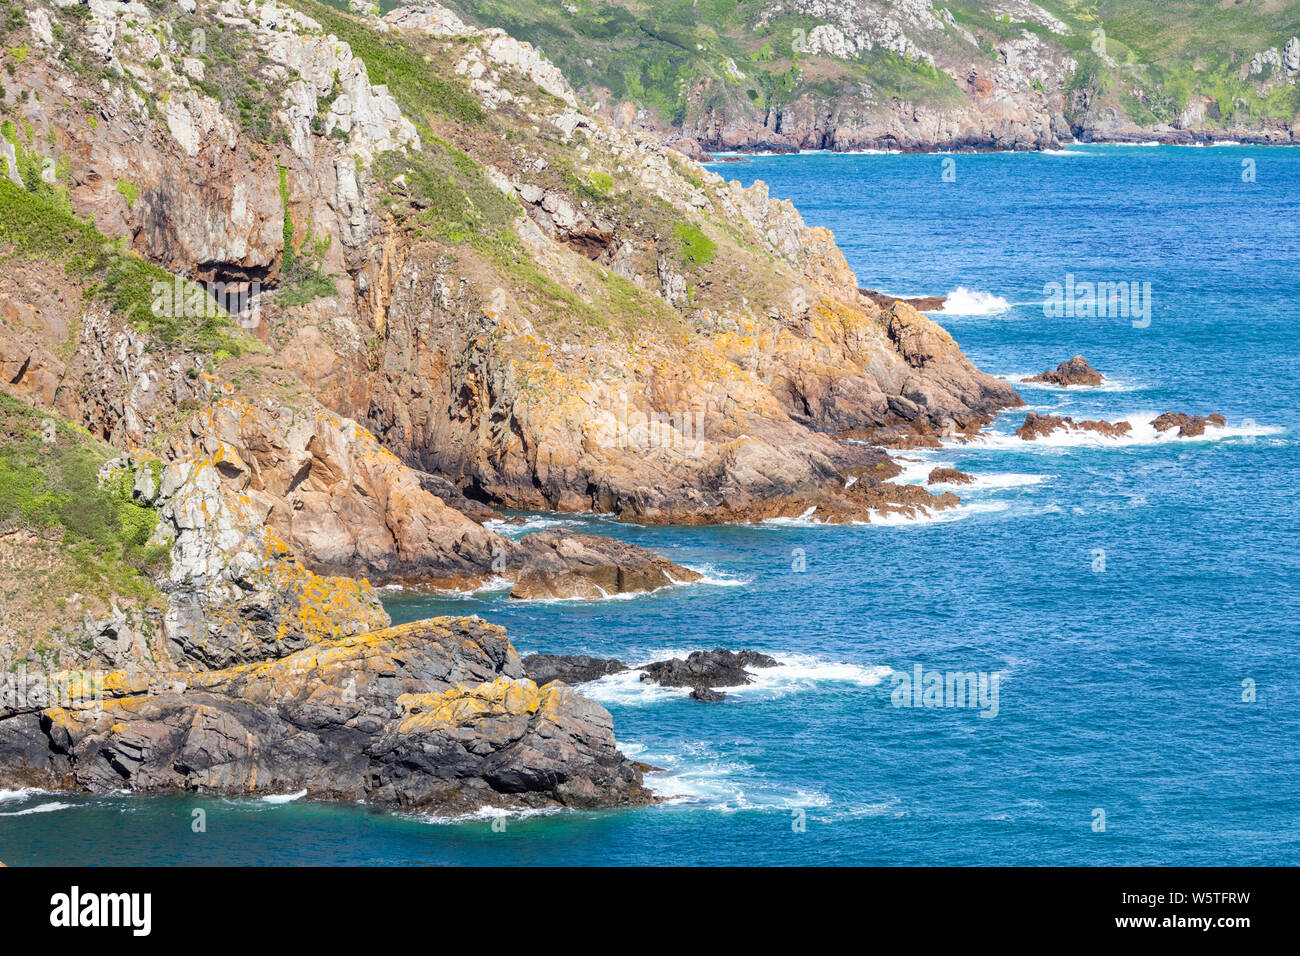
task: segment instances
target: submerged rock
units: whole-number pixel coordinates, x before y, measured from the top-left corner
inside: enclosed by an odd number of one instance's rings
[[[438,618],[322,643],[283,658],[208,672],[149,677],[119,672],[104,677],[98,698],[0,717],[0,786],[89,791],[194,792],[232,796],[253,796],[305,791],[310,798],[357,800],[393,807],[465,812],[481,807],[604,806],[653,802],[639,768],[617,751],[609,712],[559,683],[540,688],[528,678],[503,629],[474,618]]]
[[[1047,371],[1026,379],[1027,382],[1035,382],[1066,386],[1100,386],[1104,377],[1092,367],[1082,355],[1076,355],[1068,360],[1059,364],[1055,370]]]

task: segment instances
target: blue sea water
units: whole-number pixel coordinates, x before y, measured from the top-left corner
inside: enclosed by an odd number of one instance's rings
[[[665,770],[650,779],[670,802],[633,810],[450,821],[315,803],[5,794],[0,801],[0,859],[8,863],[689,864],[1300,864],[1300,618],[1296,378],[1300,370],[1300,149],[1077,146],[1057,154],[817,155],[754,158],[713,168],[746,184],[761,178],[813,223],[831,227],[863,286],[905,295],[964,291],[976,314],[937,316],[980,367],[1017,378],[1082,352],[1111,382],[1100,390],[1021,387],[1032,410],[1141,423],[1168,409],[1227,415],[1230,428],[1200,440],[1156,440],[1140,428],[1132,441],[1026,444],[1007,437],[1025,410],[1001,415],[985,444],[914,453],[910,476],[946,462],[981,478],[949,519],[900,526],[640,528],[591,517],[533,516],[522,530],[557,523],[627,538],[709,573],[704,583],[626,600],[511,604],[501,592],[446,599],[394,594],[386,601],[396,621],[452,612],[504,623],[521,652],[585,652],[639,662],[714,646],[759,648],[784,663],[716,705],[616,677],[583,688],[610,708],[624,750]],[[1044,317],[1044,285],[1089,280],[1150,282],[1152,320]],[[895,676],[916,668],[998,675],[997,709],[894,706]],[[207,833],[191,832],[194,808],[207,809]]]

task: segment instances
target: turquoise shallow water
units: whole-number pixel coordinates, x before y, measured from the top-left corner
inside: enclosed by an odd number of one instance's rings
[[[1060,155],[955,155],[956,182],[942,181],[944,157],[891,155],[766,157],[715,166],[724,176],[768,181],[775,195],[793,199],[809,222],[832,228],[863,285],[896,293],[983,292],[1008,304],[968,295],[986,313],[940,319],[981,368],[1011,377],[1043,370],[1079,351],[1114,381],[1101,391],[1021,388],[1031,408],[1082,417],[1145,421],[1166,409],[1225,413],[1232,427],[1212,440],[1028,446],[1004,438],[1025,412],[1004,414],[988,444],[917,454],[916,472],[947,462],[981,477],[954,520],[895,527],[636,528],[593,517],[534,516],[523,530],[556,522],[625,537],[709,572],[707,583],[623,601],[510,604],[500,592],[448,599],[391,595],[394,619],[469,612],[506,625],[520,651],[583,651],[638,662],[713,646],[761,648],[785,665],[713,706],[618,679],[585,688],[610,708],[624,749],[665,769],[654,785],[677,800],[649,809],[594,813],[451,822],[322,804],[12,794],[0,800],[0,859],[12,863],[431,863],[1300,864],[1297,529],[1297,417],[1300,149],[1075,147]],[[1151,282],[1154,309],[1146,329],[1119,318],[1044,318],[1043,286],[1070,273],[1082,279]],[[894,673],[923,669],[999,675],[998,715],[988,720],[977,709],[893,707]],[[190,832],[194,807],[208,809],[207,833]],[[1242,159],[1255,159],[1256,182],[1242,182]],[[1244,680],[1255,681],[1256,700],[1242,701]]]

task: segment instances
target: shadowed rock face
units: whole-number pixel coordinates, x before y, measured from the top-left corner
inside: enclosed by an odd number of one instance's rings
[[[1038,382],[1063,386],[1100,386],[1104,377],[1092,367],[1082,355],[1075,355],[1070,359],[1059,364],[1055,370],[1045,372],[1027,379],[1028,382]]]
[[[193,792],[242,797],[307,791],[307,797],[366,801],[387,806],[460,812],[484,806],[605,806],[651,802],[639,769],[616,750],[609,712],[558,683],[540,689],[527,677],[502,628],[473,619],[439,618],[323,643],[278,660],[201,673],[150,677],[117,672],[104,679],[103,700],[67,707],[11,708],[0,715],[0,785],[95,791]]]

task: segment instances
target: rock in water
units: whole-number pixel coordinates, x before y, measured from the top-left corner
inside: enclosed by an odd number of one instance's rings
[[[258,796],[306,790],[309,797],[347,800],[414,809],[466,812],[482,807],[596,807],[653,802],[639,768],[617,751],[609,712],[559,683],[543,688],[527,678],[503,628],[472,618],[437,618],[319,644],[280,659],[207,672],[150,677],[119,672],[106,676],[101,699],[71,706],[0,712],[0,786],[89,791],[194,792],[232,796]]]
[[[606,675],[626,671],[629,667],[620,660],[595,658],[588,655],[563,655],[533,654],[522,659],[522,665],[527,676],[541,687],[556,680],[569,684],[582,684]]]
[[[1059,364],[1055,370],[1044,372],[1027,379],[1026,382],[1036,382],[1066,386],[1100,386],[1104,377],[1092,367],[1082,355],[1076,355],[1068,360]]]
[[[1226,420],[1224,416],[1216,413],[1208,416],[1190,416],[1184,413],[1169,411],[1152,420],[1151,425],[1159,432],[1164,432],[1178,427],[1178,437],[1198,437],[1204,434],[1208,426],[1222,428],[1226,426]]]
[[[764,668],[777,666],[778,662],[772,657],[750,650],[734,652],[719,648],[714,650],[693,652],[684,660],[676,658],[644,665],[642,678],[669,687],[688,686],[693,687],[742,686],[752,682],[746,668],[751,667]]]
[[[969,484],[974,482],[975,478],[969,474],[955,469],[943,467],[935,467],[930,473],[927,479],[927,484]]]
[[[726,695],[724,692],[714,690],[710,688],[702,686],[698,686],[694,688],[689,696],[693,699],[704,702],[716,702],[725,699]]]
[[[1092,431],[1107,437],[1118,438],[1128,434],[1133,429],[1129,422],[1110,422],[1102,420],[1085,420],[1076,422],[1073,418],[1042,415],[1031,412],[1026,415],[1024,422],[1014,433],[1025,441],[1032,441],[1049,436],[1057,431]]]
[[[510,562],[521,566],[510,594],[513,599],[529,599],[570,597],[599,598],[627,592],[653,591],[659,588],[698,580],[702,575],[638,546],[599,536],[558,531],[542,531],[527,535],[517,542],[517,553],[511,556]]]

